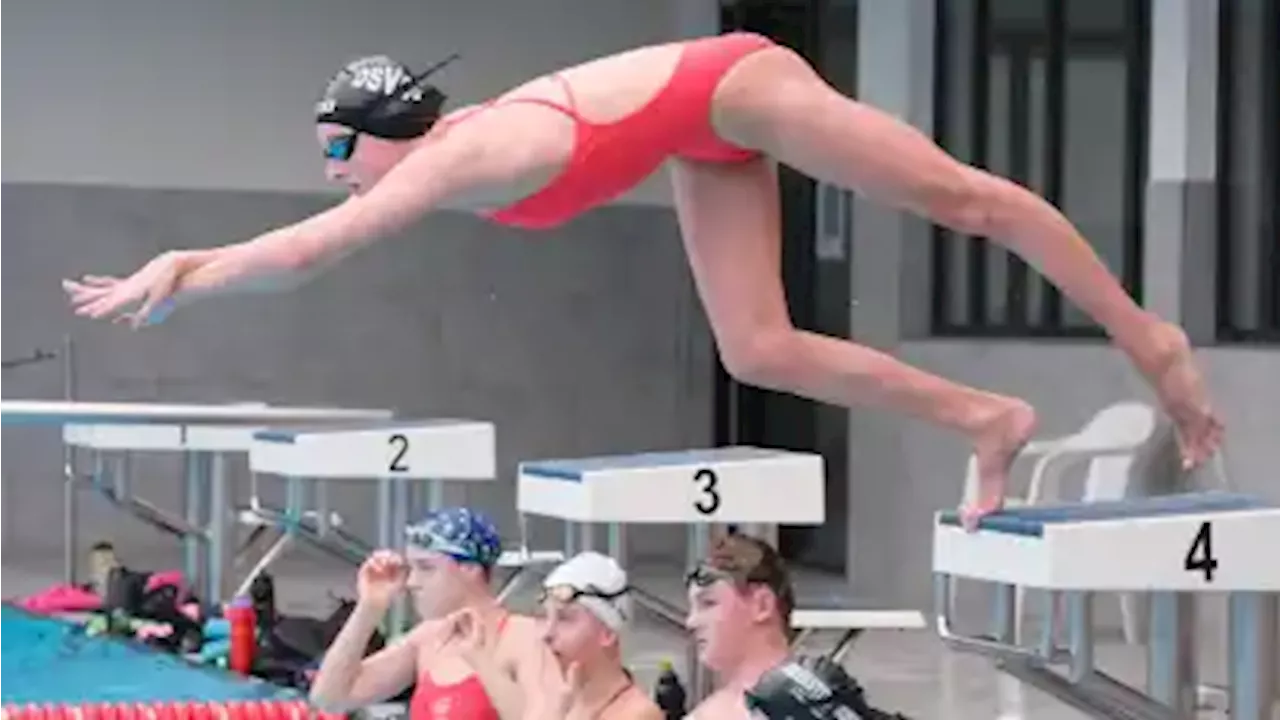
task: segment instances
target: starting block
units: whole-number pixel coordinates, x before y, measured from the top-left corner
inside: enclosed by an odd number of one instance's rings
[[[1280,506],[1251,496],[1222,492],[1206,492],[1102,502],[1023,507],[1001,511],[983,518],[975,532],[966,532],[954,510],[935,515],[933,564],[938,633],[952,649],[989,655],[1007,673],[1097,717],[1185,718],[1194,716],[1198,688],[1194,674],[1195,595],[1208,592],[1227,593],[1230,601],[1230,698],[1232,718],[1266,720],[1277,697],[1277,607],[1280,594],[1280,565],[1272,556],[1280,544]],[[1091,592],[1144,591],[1152,593],[1151,638],[1148,648],[1148,695],[1121,683],[1093,668]],[[1066,594],[1071,644],[1064,654],[1054,647],[1051,620],[1035,649],[1012,644],[1012,596],[1015,585]],[[997,625],[990,637],[961,636],[953,631],[950,585],[952,576],[997,583]],[[1069,664],[1066,676],[1051,669],[1064,661]]]
[[[394,421],[296,428],[271,428],[255,432],[250,450],[251,467],[254,471],[289,476],[338,479],[393,478],[408,480],[428,480],[445,478],[461,480],[492,480],[496,474],[495,433],[492,423],[467,420],[432,419],[419,421]]]
[[[496,476],[496,445],[494,424],[484,421],[445,419],[373,422],[293,428],[268,428],[254,433],[248,454],[251,471],[286,477],[286,506],[281,512],[259,508],[255,511],[281,534],[242,583],[242,591],[279,556],[296,536],[354,563],[360,563],[372,548],[369,544],[332,525],[324,497],[325,480],[373,480],[377,486],[377,544],[382,547],[404,548],[403,528],[419,513],[443,505],[443,481],[493,481]],[[499,593],[504,597],[514,590],[523,570],[560,563],[565,558],[561,552],[535,552],[522,545],[521,549],[503,553],[497,565],[513,571]],[[394,630],[403,626],[404,608],[398,603],[392,622]],[[313,487],[316,508],[306,507],[304,482]],[[425,508],[419,493],[426,486]]]
[[[255,431],[249,449],[249,468],[254,473],[272,474],[286,478],[286,505],[282,510],[252,509],[281,534],[241,584],[240,592],[246,592],[253,579],[271,565],[296,537],[357,565],[372,549],[369,544],[332,525],[326,495],[326,480],[373,480],[377,486],[377,544],[382,547],[403,547],[400,531],[421,504],[414,492],[418,482],[428,483],[428,508],[441,505],[440,479],[490,481],[496,474],[494,426],[486,421],[434,420],[392,421],[288,428],[276,427]],[[315,494],[312,502],[305,497],[310,489]]]
[[[159,424],[180,425],[220,425],[325,422],[342,419],[357,420],[391,416],[391,411],[372,409],[321,408],[231,404],[220,405],[86,402],[30,400],[2,400],[0,404],[0,421],[4,424],[35,424],[64,426],[68,424],[135,425]]]
[[[823,459],[815,454],[747,447],[733,447],[718,449],[649,453],[568,460],[547,460],[519,464],[518,504],[519,512],[579,522],[616,523],[761,523],[820,525],[825,521]]]
[[[32,425],[61,427],[65,449],[63,473],[64,489],[63,529],[65,581],[73,583],[79,543],[78,490],[85,480],[78,471],[74,448],[88,450],[93,458],[92,485],[109,501],[133,517],[182,540],[184,548],[184,569],[193,582],[201,580],[200,594],[211,602],[220,598],[229,562],[227,507],[230,495],[225,469],[225,453],[243,451],[248,445],[246,432],[254,426],[275,423],[320,423],[390,418],[394,413],[384,409],[274,406],[260,403],[193,404],[32,400],[2,400],[0,406],[3,425]],[[183,454],[187,466],[182,488],[183,512],[179,517],[131,493],[128,461],[134,452],[174,452]],[[114,455],[110,464],[103,456]]]

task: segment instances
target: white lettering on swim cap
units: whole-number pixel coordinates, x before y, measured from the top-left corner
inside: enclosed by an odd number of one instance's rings
[[[400,66],[379,63],[352,66],[352,76],[350,83],[353,87],[386,96],[392,96],[406,84],[412,84],[413,77]],[[415,102],[422,100],[422,91],[416,87],[411,87],[400,96],[406,101]]]

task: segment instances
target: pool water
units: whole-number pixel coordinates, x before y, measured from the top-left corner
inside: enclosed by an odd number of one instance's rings
[[[37,615],[6,604],[0,606],[0,674],[4,681],[0,696],[3,704],[54,703],[280,700],[301,699],[299,692],[210,667],[199,666],[179,657],[121,639],[85,636],[74,624]]]

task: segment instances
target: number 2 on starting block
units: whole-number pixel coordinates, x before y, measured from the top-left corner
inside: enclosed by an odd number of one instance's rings
[[[734,523],[821,524],[824,520],[824,467],[821,455],[746,447],[525,462],[519,466],[518,505],[520,512],[580,522],[626,523]]]

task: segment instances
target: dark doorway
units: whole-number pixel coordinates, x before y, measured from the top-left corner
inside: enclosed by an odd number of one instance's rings
[[[820,527],[782,526],[779,530],[779,549],[785,558],[799,565],[843,575],[847,557],[848,483],[848,411],[787,394],[765,391],[735,383],[717,362],[717,442],[746,444],[821,453],[826,469],[826,523]],[[848,337],[850,322],[850,200],[847,192],[817,185],[813,180],[786,167],[780,167],[784,281],[792,319],[798,327],[839,337]],[[720,7],[723,31],[744,30],[760,33],[800,53],[836,88],[852,96],[856,81],[856,0],[725,0]]]

